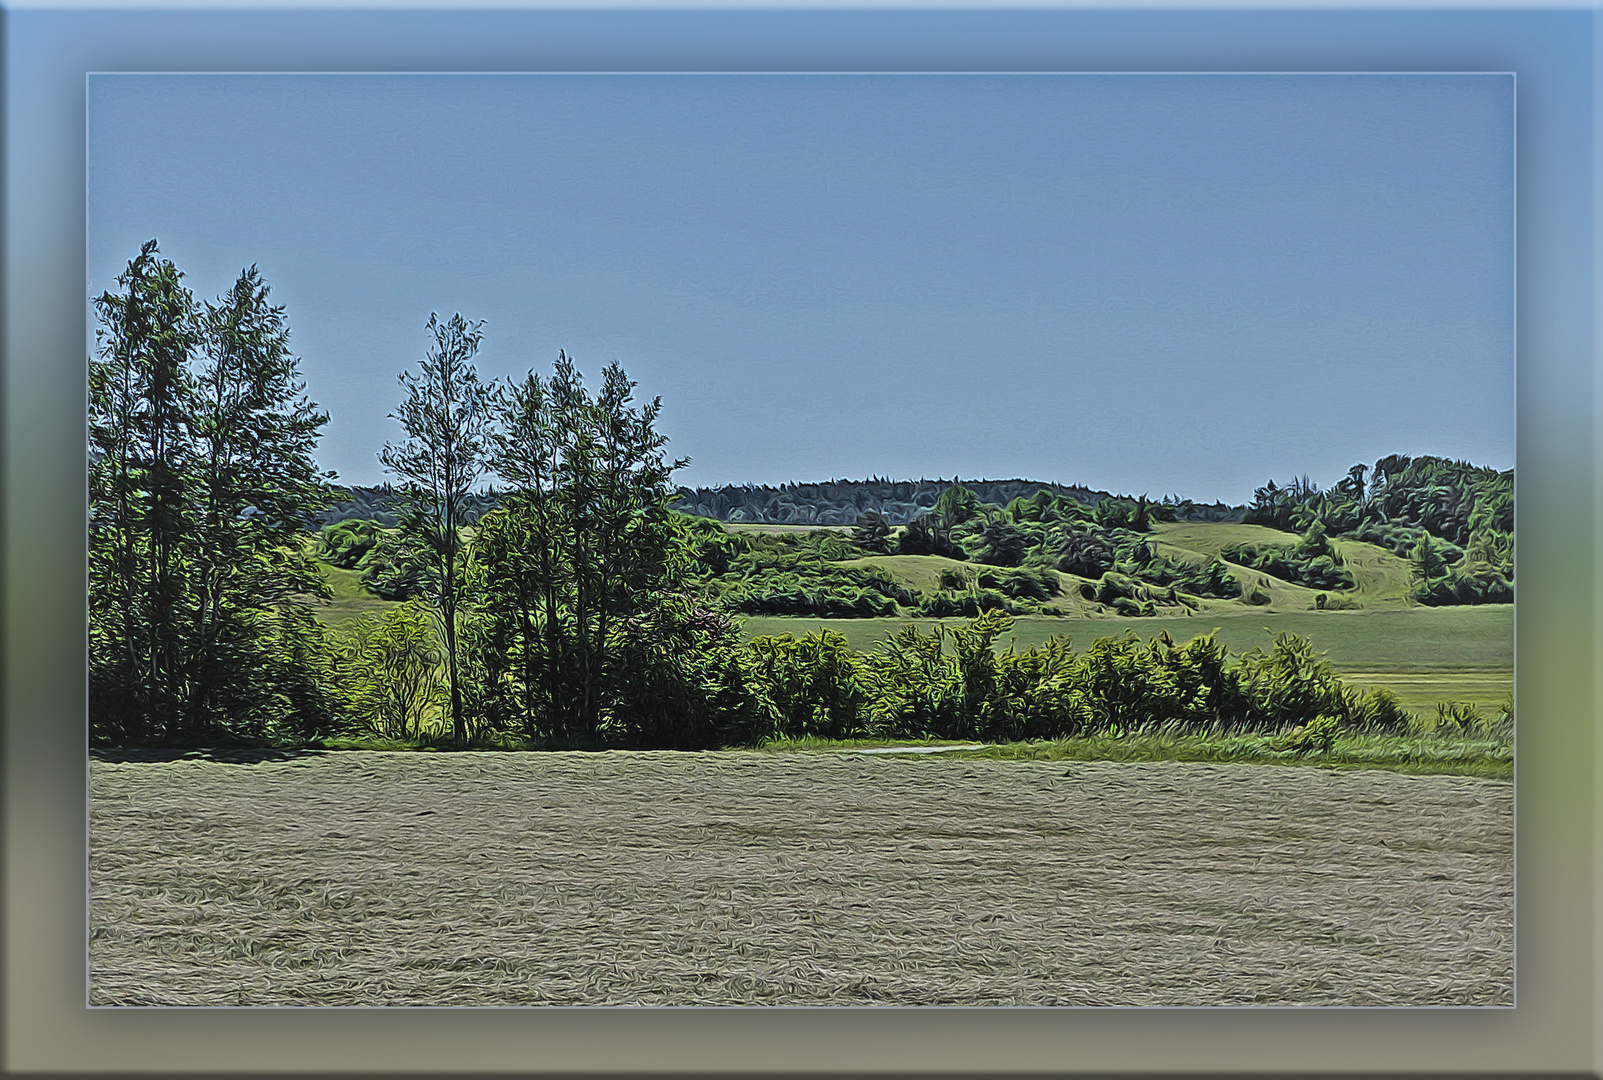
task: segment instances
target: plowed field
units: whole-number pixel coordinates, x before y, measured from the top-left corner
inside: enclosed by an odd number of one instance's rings
[[[1513,789],[1509,782],[1302,767],[1023,762],[776,753],[443,754],[344,752],[268,761],[92,762],[89,1002],[94,1005],[884,1004],[889,1005],[1511,1005],[1513,1000]]]

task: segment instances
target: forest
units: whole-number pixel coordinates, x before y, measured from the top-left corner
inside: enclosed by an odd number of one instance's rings
[[[1440,457],[1389,455],[1322,490],[1305,477],[1259,488],[1245,508],[1031,481],[856,481],[687,489],[657,423],[664,403],[645,399],[616,362],[591,386],[568,355],[520,379],[483,382],[474,365],[484,329],[460,315],[428,318],[423,360],[397,377],[394,440],[375,452],[392,484],[384,489],[337,488],[314,455],[329,416],[308,398],[284,313],[253,266],[218,299],[197,301],[152,240],[94,305],[99,328],[89,371],[89,722],[91,743],[104,746],[305,745],[358,736],[418,745],[549,748],[714,748],[785,738],[1053,739],[1138,732],[1257,732],[1288,752],[1330,746],[1338,731],[1403,732],[1417,721],[1388,688],[1353,686],[1304,636],[1286,633],[1236,654],[1202,626],[1189,640],[1122,633],[1156,617],[1299,609],[1317,611],[1511,604],[1513,597],[1513,474]],[[1076,652],[1065,633],[1022,648],[1004,644],[1017,618],[1091,621],[1112,631]],[[904,619],[872,649],[855,649],[841,632],[800,619]],[[793,616],[801,633],[744,634],[743,619]],[[336,621],[326,614],[341,587],[357,597],[360,614]],[[1484,718],[1447,711],[1439,719],[1465,726]]]

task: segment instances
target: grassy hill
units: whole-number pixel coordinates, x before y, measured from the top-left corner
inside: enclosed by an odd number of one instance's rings
[[[1333,543],[1357,581],[1356,589],[1332,593],[1363,609],[1403,609],[1415,606],[1408,599],[1412,571],[1408,561],[1376,545],[1339,539]],[[1202,564],[1233,544],[1251,544],[1259,546],[1292,545],[1298,535],[1263,526],[1234,523],[1179,522],[1154,524],[1149,541],[1162,556]],[[1242,599],[1204,599],[1200,611],[1207,614],[1275,613],[1313,610],[1319,590],[1307,588],[1259,571],[1226,562],[1232,574],[1243,586],[1244,594],[1255,590],[1269,595],[1269,604],[1253,605]],[[881,555],[845,560],[842,565],[882,568],[911,590],[933,591],[939,587],[941,571],[960,567],[975,572],[975,564],[933,555]],[[1063,593],[1051,603],[1070,617],[1123,620],[1105,606],[1081,597],[1078,586],[1090,580],[1062,573]]]

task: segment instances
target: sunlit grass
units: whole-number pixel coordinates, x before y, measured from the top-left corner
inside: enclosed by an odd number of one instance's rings
[[[907,759],[981,758],[990,760],[1151,762],[1160,761],[1308,766],[1338,769],[1377,769],[1414,774],[1464,775],[1491,779],[1512,779],[1513,749],[1510,740],[1479,734],[1384,735],[1344,732],[1328,751],[1299,752],[1277,749],[1274,735],[1247,734],[1183,735],[1143,734],[1087,737],[1002,744],[930,754],[906,754]],[[953,745],[948,743],[898,740],[829,740],[810,738],[768,741],[759,748],[767,752],[842,752],[891,746]]]

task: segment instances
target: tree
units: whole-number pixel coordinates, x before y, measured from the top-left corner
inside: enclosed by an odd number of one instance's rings
[[[592,399],[570,357],[562,353],[548,381],[534,374],[498,394],[501,424],[494,441],[493,466],[512,486],[501,510],[486,517],[479,557],[488,598],[487,616],[502,623],[501,637],[515,656],[516,695],[527,733],[542,728],[560,737],[592,742],[600,738],[603,719],[615,713],[624,684],[636,695],[651,682],[623,669],[625,651],[638,663],[674,650],[621,647],[623,639],[684,631],[696,621],[692,616],[667,616],[666,601],[691,557],[693,539],[670,511],[672,473],[689,463],[665,459],[666,438],[654,429],[661,399],[639,407],[632,405],[634,385],[617,363],[606,368],[598,394]]]
[[[885,516],[877,511],[870,510],[858,516],[852,535],[853,542],[864,549],[877,554],[888,554],[890,543],[890,526]]]
[[[1018,566],[1023,562],[1027,549],[1027,541],[1020,529],[1000,517],[985,522],[971,539],[968,549],[974,561],[997,566]]]
[[[408,510],[402,518],[402,532],[426,559],[429,572],[424,591],[435,606],[444,629],[453,739],[460,745],[466,741],[459,670],[458,615],[461,608],[464,561],[463,527],[472,523],[469,496],[486,471],[487,434],[491,415],[491,393],[479,380],[472,362],[482,339],[482,322],[469,324],[458,312],[444,323],[432,312],[427,327],[434,341],[415,373],[403,373],[399,378],[407,397],[392,418],[400,422],[408,438],[401,445],[387,444],[378,456],[382,465],[399,479]]]
[[[329,416],[309,401],[289,344],[283,306],[270,305],[270,291],[254,264],[242,272],[229,293],[204,307],[202,334],[205,361],[194,386],[192,422],[196,490],[195,545],[188,573],[194,596],[189,654],[187,714],[198,724],[215,724],[249,709],[261,693],[257,651],[248,643],[274,631],[253,614],[265,606],[276,609],[297,594],[319,595],[328,589],[312,562],[299,549],[305,514],[329,502],[327,476],[319,472],[311,453]],[[256,621],[256,634],[244,624]]]
[[[258,739],[277,729],[307,733],[332,717],[332,704],[319,688],[321,635],[294,597],[324,588],[299,549],[304,513],[326,501],[327,489],[310,456],[326,416],[305,398],[281,309],[267,304],[268,290],[254,267],[244,271],[229,294],[201,310],[152,239],[118,279],[118,290],[97,297],[99,357],[90,364],[89,658],[93,737],[120,743]]]
[[[979,504],[977,496],[969,489],[955,482],[942,493],[929,514],[932,523],[939,531],[948,532],[967,522],[979,513]]]
[[[187,366],[198,339],[194,301],[174,263],[160,258],[156,240],[150,240],[117,280],[118,292],[108,291],[95,300],[99,361],[91,364],[89,383],[89,432],[92,454],[89,548],[91,701],[96,724],[106,736],[120,740],[172,737],[179,734],[183,699],[180,648],[184,601],[181,567],[192,537],[192,508],[186,483],[193,448],[187,423],[193,389]]]
[[[1413,573],[1419,584],[1423,586],[1447,574],[1446,562],[1432,536],[1427,532],[1421,535],[1412,552]]]

